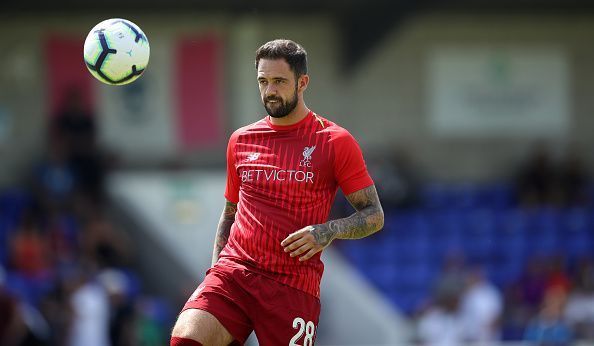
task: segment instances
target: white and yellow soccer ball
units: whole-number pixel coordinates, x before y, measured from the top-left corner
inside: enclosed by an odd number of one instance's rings
[[[132,82],[141,76],[147,67],[149,61],[150,49],[148,39],[142,30],[135,24],[130,21],[119,18],[113,18],[101,22],[92,28],[85,40],[84,47],[84,58],[86,66],[94,77],[104,83],[112,85],[124,85]]]

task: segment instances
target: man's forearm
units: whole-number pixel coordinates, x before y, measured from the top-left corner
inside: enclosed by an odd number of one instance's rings
[[[220,253],[227,243],[233,221],[221,219],[218,226],[217,233],[215,239],[212,257],[212,265],[214,265],[218,260]]]
[[[357,239],[365,237],[379,231],[383,226],[383,212],[379,209],[370,207],[354,213],[350,216],[346,218],[331,220],[324,224],[318,225],[316,227],[318,231],[313,233],[319,244],[327,244],[334,239]]]
[[[361,190],[348,196],[349,202],[355,207],[357,211],[348,217],[329,221],[323,224],[315,226],[316,232],[313,233],[318,243],[325,246],[330,243],[333,239],[357,239],[365,237],[378,231],[383,228],[384,222],[384,216],[383,211],[378,199],[375,187],[371,187]]]
[[[220,253],[225,246],[228,240],[230,233],[231,227],[234,222],[237,209],[237,205],[234,203],[227,202],[224,209],[220,220],[217,228],[217,232],[215,238],[212,257],[212,265],[214,265],[218,260]]]

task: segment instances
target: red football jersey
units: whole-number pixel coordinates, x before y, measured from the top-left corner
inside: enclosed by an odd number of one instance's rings
[[[287,285],[319,297],[319,289],[323,268],[319,253],[303,263],[286,253],[280,243],[290,234],[306,226],[326,222],[338,187],[347,195],[373,184],[366,167],[359,145],[347,130],[311,112],[297,124],[286,126],[273,125],[267,117],[257,122],[239,129],[231,135],[227,151],[227,182],[225,196],[228,201],[238,203],[237,211],[227,244],[221,252],[217,265],[229,265],[249,268]]]

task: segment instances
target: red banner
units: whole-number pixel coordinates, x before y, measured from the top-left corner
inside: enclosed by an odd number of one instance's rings
[[[212,36],[184,37],[177,42],[175,58],[175,85],[173,99],[177,109],[177,135],[181,151],[210,148],[220,145],[223,139],[224,129],[222,98],[222,49],[223,45],[220,39]]]

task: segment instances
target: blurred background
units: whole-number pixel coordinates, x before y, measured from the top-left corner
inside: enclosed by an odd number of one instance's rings
[[[361,145],[387,215],[383,232],[359,241],[337,241],[323,255],[326,267],[322,291],[322,311],[317,340],[319,345],[510,345],[527,341],[543,345],[594,344],[594,101],[594,3],[587,0],[488,1],[484,0],[250,1],[131,0],[24,2],[9,0],[0,6],[0,345],[166,345],[175,317],[209,266],[216,224],[224,204],[225,144],[232,130],[263,117],[253,63],[255,50],[268,39],[289,38],[301,43],[309,53],[310,85],[304,98],[311,109],[349,129]],[[143,29],[151,45],[151,59],[146,73],[130,86],[104,86],[92,78],[82,62],[83,42],[89,30],[100,21],[115,17],[130,19]],[[353,211],[339,193],[331,217],[344,217]]]

